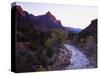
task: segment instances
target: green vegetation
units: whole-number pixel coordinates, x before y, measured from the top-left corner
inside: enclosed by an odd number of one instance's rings
[[[44,33],[46,32],[41,32],[36,30],[33,28],[29,30],[29,27],[28,29],[26,28],[24,26],[23,30],[18,30],[17,31],[16,33],[17,37],[17,41],[18,43],[21,42],[23,43],[20,45],[24,46],[25,44],[25,48],[24,48],[25,51],[22,50],[19,52],[17,52],[16,57],[17,62],[16,65],[17,65],[18,71],[33,71],[48,70],[48,65],[50,68],[50,63],[48,62],[49,58],[51,58],[55,53],[56,51],[57,53],[57,48],[62,47],[63,43],[65,43],[68,38],[68,37],[67,33],[62,30],[57,29],[49,30],[51,31]],[[37,65],[41,67],[36,67]],[[34,68],[31,66],[34,65]],[[29,31],[27,32],[27,29]],[[26,30],[25,32],[24,29],[25,30]],[[26,45],[25,43],[26,41]],[[27,50],[28,49],[30,50]],[[25,49],[26,48],[26,50]]]

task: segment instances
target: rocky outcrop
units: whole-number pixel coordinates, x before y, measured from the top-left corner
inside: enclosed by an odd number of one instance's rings
[[[31,25],[31,27],[35,28],[37,30],[45,32],[49,31],[49,30],[57,28],[58,29],[62,29],[62,25],[59,19],[58,21],[55,17],[56,16],[53,16],[50,12],[49,10],[46,14],[43,15],[35,16],[31,14],[30,14],[26,11],[25,11],[19,6],[13,6],[12,8],[12,12],[15,11],[17,12],[15,13],[16,19],[16,26],[19,27],[30,25]]]
[[[84,29],[78,34],[80,38],[83,37],[81,38],[85,37],[84,38],[91,35],[91,36],[95,36],[96,38],[97,34],[97,19],[93,19],[95,20],[92,20],[90,25]]]

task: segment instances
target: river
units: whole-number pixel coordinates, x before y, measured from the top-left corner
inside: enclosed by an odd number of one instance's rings
[[[68,44],[64,44],[65,47],[72,52],[72,55],[70,60],[71,64],[69,65],[67,65],[69,66],[65,68],[68,69],[79,69],[88,68],[92,68],[94,66],[91,66],[89,60],[84,53],[79,50],[80,49],[75,47],[75,46]]]

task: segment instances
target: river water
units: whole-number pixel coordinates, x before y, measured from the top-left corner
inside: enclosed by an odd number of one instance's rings
[[[72,55],[70,60],[71,62],[70,66],[69,64],[67,68],[66,66],[66,69],[79,69],[88,68],[92,68],[94,66],[91,66],[89,60],[84,53],[79,50],[80,49],[75,47],[75,46],[68,44],[64,44],[66,48],[72,52]]]

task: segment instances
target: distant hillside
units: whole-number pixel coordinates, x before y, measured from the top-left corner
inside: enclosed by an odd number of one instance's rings
[[[78,33],[83,29],[78,28],[66,27],[65,28],[66,30],[73,33]]]

